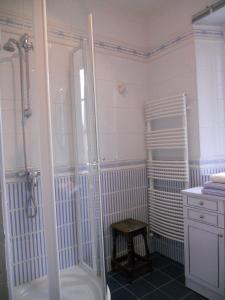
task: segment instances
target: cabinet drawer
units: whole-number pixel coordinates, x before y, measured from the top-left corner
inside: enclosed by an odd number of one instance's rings
[[[199,198],[188,197],[187,200],[187,205],[194,206],[200,208],[209,210],[214,211],[218,211],[218,201],[216,200],[201,199]]]
[[[202,210],[196,210],[188,208],[187,209],[187,218],[190,219],[205,223],[211,225],[220,227],[224,228],[224,216],[222,215],[210,213],[206,212]]]

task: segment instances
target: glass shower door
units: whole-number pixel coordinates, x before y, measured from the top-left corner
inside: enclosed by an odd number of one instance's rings
[[[0,50],[0,83],[2,115],[1,158],[2,162],[1,183],[4,187],[6,196],[3,207],[6,218],[4,226],[7,238],[7,269],[10,300],[51,299],[57,300],[66,299],[104,300],[106,293],[101,206],[101,193],[95,110],[95,98],[93,60],[93,42],[92,21],[89,12],[82,1],[40,0],[3,0],[0,4],[1,11],[6,11],[5,17],[1,19],[1,41],[3,46]],[[29,65],[27,61],[29,51]]]
[[[104,258],[101,217],[101,199],[99,175],[99,167],[95,113],[95,95],[94,84],[92,30],[91,18],[87,9],[81,1],[70,1],[66,2],[47,0],[48,36],[49,67],[50,81],[51,109],[54,167],[57,226],[58,255],[59,261],[61,290],[63,298],[72,299],[74,293],[86,295],[87,299],[105,299],[106,292]]]

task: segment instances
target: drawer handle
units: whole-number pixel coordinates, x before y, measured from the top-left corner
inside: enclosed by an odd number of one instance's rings
[[[204,215],[200,215],[200,219],[204,219]]]
[[[203,206],[204,204],[203,200],[202,202],[201,200],[199,203],[200,206]]]
[[[219,239],[220,238],[223,238],[223,234],[218,234]]]

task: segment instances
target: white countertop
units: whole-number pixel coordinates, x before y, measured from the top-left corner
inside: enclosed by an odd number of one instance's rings
[[[204,194],[202,192],[202,187],[193,187],[195,188],[190,188],[182,191],[182,194],[195,197],[198,198],[202,198],[212,200],[221,200],[225,201],[225,197],[216,196],[212,195]]]

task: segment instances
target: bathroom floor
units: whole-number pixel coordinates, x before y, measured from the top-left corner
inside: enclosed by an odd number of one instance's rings
[[[108,273],[107,281],[110,288],[112,300],[135,300],[139,299],[148,300],[182,300],[207,300],[207,299],[189,289],[185,287],[184,282],[184,267],[180,264],[173,261],[157,253],[152,254],[153,262],[153,270],[151,273],[147,273],[139,277],[131,284],[129,284],[125,276],[121,273]]]

